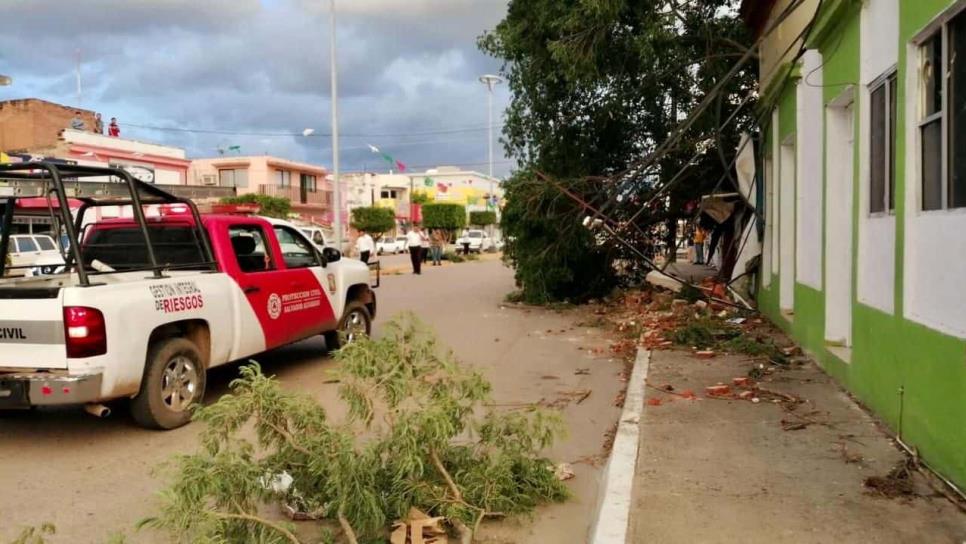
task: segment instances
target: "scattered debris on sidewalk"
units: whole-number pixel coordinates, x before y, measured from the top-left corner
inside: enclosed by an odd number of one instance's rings
[[[915,495],[915,488],[912,479],[912,474],[915,470],[915,462],[912,457],[908,457],[900,461],[885,477],[877,476],[867,477],[864,483],[866,488],[872,493],[888,498],[907,497],[911,497]]]
[[[407,518],[394,523],[390,538],[390,544],[448,544],[447,532],[442,528],[443,517],[431,517],[416,508],[410,508]]]

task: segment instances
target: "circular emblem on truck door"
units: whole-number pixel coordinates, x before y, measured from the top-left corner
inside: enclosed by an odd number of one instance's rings
[[[267,307],[268,313],[271,319],[277,319],[280,315],[282,311],[282,306],[281,299],[278,294],[273,293],[268,297]]]

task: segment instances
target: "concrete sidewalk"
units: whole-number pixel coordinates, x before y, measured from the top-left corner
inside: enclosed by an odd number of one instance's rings
[[[825,543],[852,542],[900,543],[921,542],[959,544],[966,541],[966,515],[919,480],[915,492],[927,495],[903,500],[871,495],[864,486],[866,477],[886,475],[903,457],[871,417],[853,402],[822,371],[810,363],[763,377],[760,387],[806,399],[790,413],[764,397],[759,401],[704,398],[705,387],[721,382],[731,384],[734,377],[745,376],[753,364],[743,357],[722,356],[702,361],[683,351],[654,351],[651,356],[645,415],[641,420],[641,438],[635,478],[628,543],[765,542]],[[677,393],[691,389],[699,397],[693,401],[654,389],[670,384]],[[811,420],[803,429],[785,431],[782,419],[788,427]]]

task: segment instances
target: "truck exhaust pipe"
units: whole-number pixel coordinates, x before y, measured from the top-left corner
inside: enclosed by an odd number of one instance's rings
[[[99,418],[103,418],[108,417],[111,413],[111,409],[103,404],[95,403],[85,404],[83,409],[88,413]]]

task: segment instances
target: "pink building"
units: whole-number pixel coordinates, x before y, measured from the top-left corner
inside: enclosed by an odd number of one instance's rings
[[[304,221],[328,224],[332,222],[332,187],[326,177],[328,173],[323,167],[270,156],[228,156],[193,160],[188,173],[189,184],[228,187],[234,187],[238,195],[253,193],[286,198],[291,201],[293,211]]]

